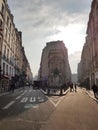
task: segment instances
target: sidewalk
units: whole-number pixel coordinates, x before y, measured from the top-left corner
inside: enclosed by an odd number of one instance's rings
[[[89,96],[91,98],[97,102],[98,102],[98,99],[96,99],[92,90],[85,90],[86,92]]]

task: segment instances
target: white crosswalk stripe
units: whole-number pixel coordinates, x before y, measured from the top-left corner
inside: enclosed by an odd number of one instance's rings
[[[32,103],[32,104],[37,102],[38,103],[39,102],[40,103],[44,101],[45,100],[41,97],[37,97],[33,96],[35,97],[24,97],[18,102],[21,103],[25,103],[29,102]],[[22,93],[20,96],[16,97],[16,99],[10,102],[5,106],[2,108],[4,110],[10,108],[16,101],[22,97]]]
[[[25,97],[19,102],[27,102],[28,98],[29,97]]]

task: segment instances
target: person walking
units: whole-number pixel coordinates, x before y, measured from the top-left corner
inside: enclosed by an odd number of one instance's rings
[[[93,84],[92,89],[95,97],[96,99],[96,95],[98,91],[98,86],[97,88],[96,84]]]
[[[10,87],[10,91],[11,89],[13,93],[14,92],[15,86],[15,80],[13,76],[11,79]]]
[[[70,92],[74,91],[73,90],[73,83],[70,83]]]
[[[77,91],[77,84],[74,85],[75,91],[76,93]]]

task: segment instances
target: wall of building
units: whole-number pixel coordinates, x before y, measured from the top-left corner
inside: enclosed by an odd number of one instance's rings
[[[85,85],[87,87],[88,84],[88,89],[91,89],[93,84],[96,83],[98,86],[98,78],[97,80],[98,76],[98,2],[97,0],[93,0],[91,6],[91,10],[89,15],[89,19],[87,27],[87,35],[84,46],[82,52],[80,64],[81,64],[81,74],[79,78],[81,78],[81,84]]]
[[[26,80],[26,76],[28,76],[27,69],[27,68],[29,65],[29,63],[25,54],[25,51],[22,45],[22,32],[18,30],[15,26],[14,21],[14,16],[13,16],[7,3],[7,0],[0,0],[0,58],[1,74],[0,72],[1,78],[1,82],[0,91],[2,88],[2,86],[7,86],[6,89],[7,91],[9,88],[10,82],[8,82],[5,80],[10,81],[12,77],[15,77],[17,80],[17,82]],[[29,67],[29,72],[32,73],[30,68]],[[31,80],[33,78],[31,74],[30,76]],[[3,85],[3,82],[6,82],[6,83],[6,84]],[[19,83],[17,83],[18,85],[19,88]]]
[[[71,72],[68,59],[67,49],[64,44],[63,41],[54,41],[47,43],[45,48],[43,49],[42,54],[40,66],[39,76],[40,80],[45,80],[47,81],[49,86],[60,86],[66,82],[70,82],[71,80]]]

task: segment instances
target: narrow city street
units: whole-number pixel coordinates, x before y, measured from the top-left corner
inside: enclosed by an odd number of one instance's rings
[[[18,90],[13,93],[14,92],[11,92],[2,96],[0,96],[0,130],[94,130],[92,129],[97,130],[98,128],[98,106],[97,102],[91,99],[85,92],[85,90],[78,88],[78,92],[68,92],[66,95],[62,96],[47,96],[43,94],[40,90],[34,90],[31,88],[26,88],[24,89]]]
[[[23,0],[0,0],[0,130],[98,130],[98,0],[69,0],[29,0],[31,1]]]

